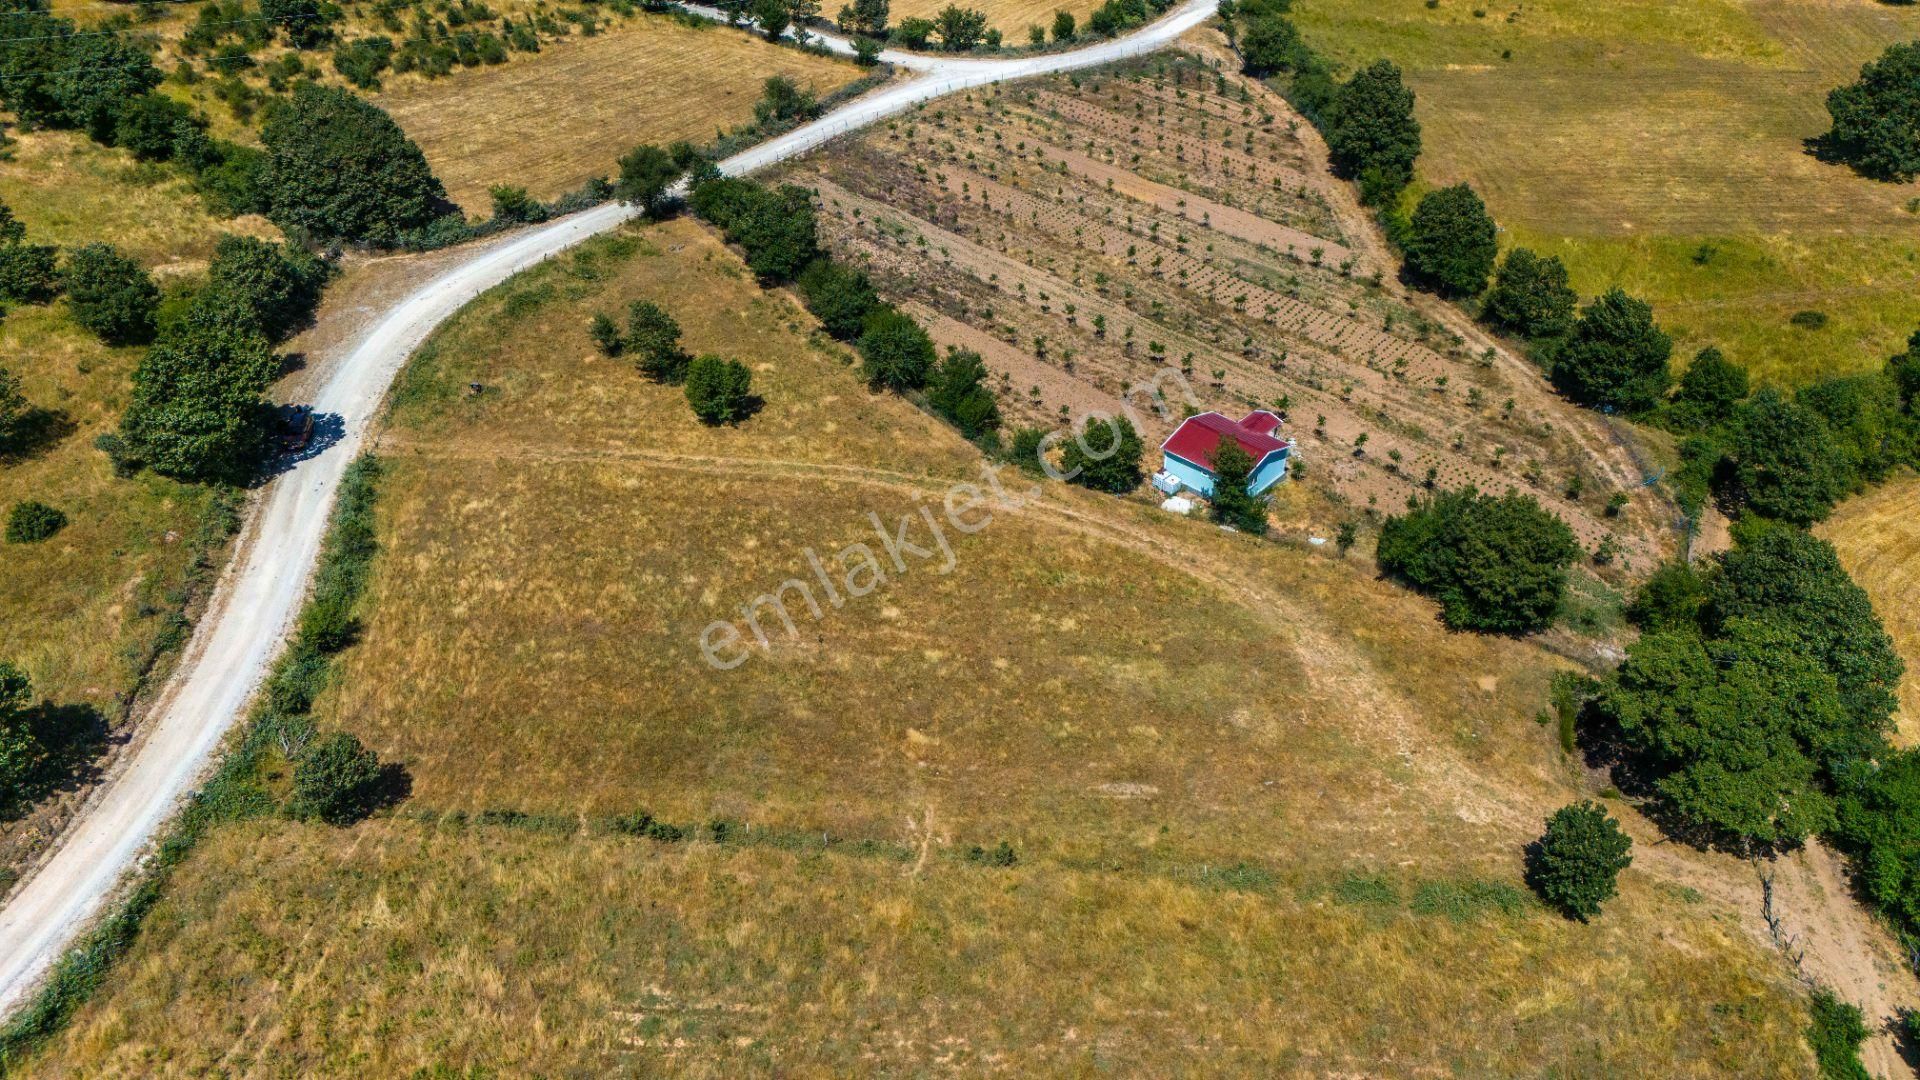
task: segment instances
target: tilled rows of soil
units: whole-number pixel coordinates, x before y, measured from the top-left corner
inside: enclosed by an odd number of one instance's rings
[[[837,254],[867,266],[889,295],[909,302],[940,341],[982,352],[1011,422],[1047,426],[1130,399],[1155,438],[1168,431],[1186,403],[1226,411],[1280,407],[1299,446],[1303,477],[1364,511],[1393,512],[1424,488],[1527,489],[1562,516],[1590,550],[1626,524],[1600,512],[1609,493],[1580,450],[1540,408],[1517,407],[1507,374],[1404,306],[1328,224],[1311,233],[1297,223],[1331,220],[1319,195],[1324,173],[1306,160],[1286,105],[1275,96],[1252,102],[1196,71],[1183,80],[1137,67],[1129,75],[1054,80],[967,95],[809,159],[789,176],[818,191],[824,237]],[[1653,536],[1616,535],[1625,559],[1646,566],[1659,550]],[[1192,170],[1147,178],[1133,157],[1150,153]],[[1152,417],[1143,384],[1169,398],[1166,416]],[[1287,203],[1287,225],[1266,220],[1275,202]],[[1582,493],[1565,495],[1577,475]]]

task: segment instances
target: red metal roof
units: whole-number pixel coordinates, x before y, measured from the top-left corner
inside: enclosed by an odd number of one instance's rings
[[[1209,470],[1213,469],[1212,456],[1222,439],[1231,435],[1254,460],[1257,467],[1267,456],[1288,449],[1290,442],[1276,438],[1270,433],[1279,426],[1279,418],[1262,410],[1251,414],[1244,420],[1237,423],[1216,412],[1202,413],[1186,419],[1162,444],[1163,450]]]
[[[1282,419],[1276,414],[1266,410],[1255,410],[1239,421],[1239,426],[1264,435],[1270,435],[1282,425]]]

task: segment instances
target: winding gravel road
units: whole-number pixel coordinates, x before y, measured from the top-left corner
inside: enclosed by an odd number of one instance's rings
[[[316,412],[341,416],[345,431],[338,441],[275,479],[257,499],[239,549],[140,741],[128,751],[53,852],[0,912],[0,1016],[19,1007],[69,943],[102,911],[127,873],[145,857],[156,834],[209,767],[222,738],[240,716],[284,643],[305,594],[343,471],[362,446],[389,385],[408,357],[437,326],[477,296],[513,275],[631,218],[633,211],[617,204],[594,208],[487,245],[395,304],[355,345],[312,402]],[[723,173],[751,173],[926,100],[990,83],[1098,65],[1161,49],[1214,14],[1218,0],[1188,0],[1154,23],[1121,38],[1067,52],[1009,60],[953,59],[889,52],[882,57],[919,75],[855,100],[822,118],[720,162]],[[852,54],[850,42],[817,34],[835,52]]]

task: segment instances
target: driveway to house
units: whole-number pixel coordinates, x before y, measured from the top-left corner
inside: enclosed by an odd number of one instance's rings
[[[316,412],[340,417],[341,437],[277,477],[256,496],[237,553],[146,726],[50,854],[0,910],[0,1016],[16,1011],[79,933],[100,915],[127,874],[145,858],[156,835],[210,768],[223,736],[231,730],[281,650],[304,598],[344,470],[362,447],[393,377],[433,330],[471,300],[510,277],[634,217],[633,209],[611,203],[474,247],[470,255],[393,304],[360,336],[311,402]],[[1187,0],[1155,22],[1125,36],[1070,51],[1004,60],[953,58],[889,51],[881,58],[918,74],[848,103],[822,118],[728,158],[718,165],[728,175],[748,174],[821,145],[832,138],[941,96],[987,84],[1098,65],[1159,50],[1213,15],[1219,0]],[[831,51],[852,55],[850,41],[816,33]],[[709,8],[699,14],[725,18]]]

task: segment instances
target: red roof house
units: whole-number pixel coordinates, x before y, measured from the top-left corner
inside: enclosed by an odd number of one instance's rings
[[[1276,435],[1283,422],[1277,414],[1258,409],[1237,422],[1215,411],[1189,417],[1162,443],[1163,468],[1155,483],[1165,489],[1189,488],[1209,496],[1214,485],[1213,455],[1223,439],[1232,438],[1255,462],[1249,481],[1249,492],[1257,495],[1285,476],[1294,443]]]

